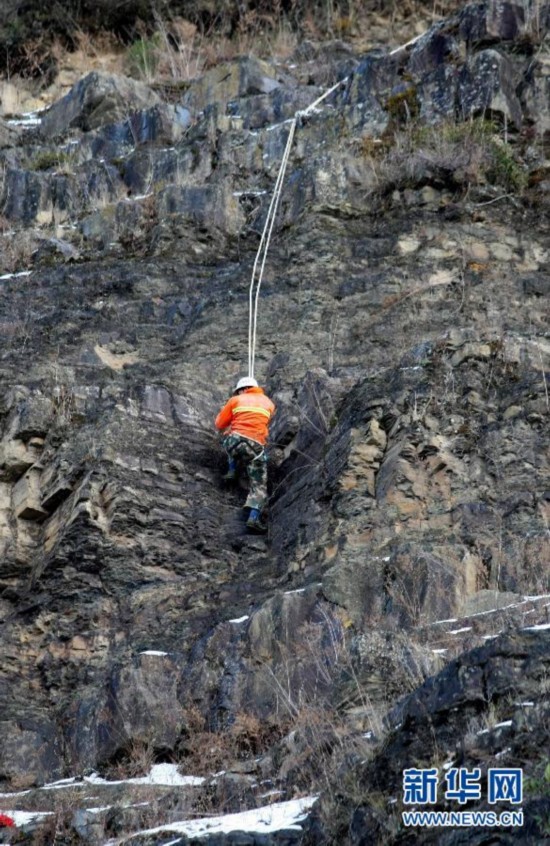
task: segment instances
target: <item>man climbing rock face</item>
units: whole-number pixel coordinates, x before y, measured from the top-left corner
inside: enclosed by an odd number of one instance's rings
[[[238,381],[234,394],[220,411],[215,420],[215,427],[223,432],[222,444],[228,455],[229,467],[224,479],[231,481],[236,478],[238,462],[246,467],[249,480],[249,492],[244,507],[250,509],[246,526],[253,531],[266,532],[266,527],[260,518],[267,499],[267,458],[265,450],[270,420],[275,411],[275,405],[259,386],[253,377],[244,377]]]

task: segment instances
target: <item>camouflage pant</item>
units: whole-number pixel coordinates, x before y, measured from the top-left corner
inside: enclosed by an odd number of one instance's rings
[[[249,492],[244,506],[262,511],[267,499],[267,456],[262,445],[238,434],[231,434],[223,439],[222,444],[230,459],[240,463],[246,467],[249,480]]]

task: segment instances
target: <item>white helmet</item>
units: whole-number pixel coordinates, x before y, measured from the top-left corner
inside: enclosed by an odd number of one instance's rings
[[[258,387],[258,382],[252,377],[242,377],[238,382],[236,386],[235,391],[246,388],[253,387]]]

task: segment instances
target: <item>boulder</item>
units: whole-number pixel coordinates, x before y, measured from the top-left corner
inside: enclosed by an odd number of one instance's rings
[[[20,136],[18,129],[0,118],[0,149],[11,148],[15,147],[19,140]]]
[[[280,84],[278,80],[276,71],[267,63],[251,57],[242,57],[234,61],[220,64],[213,68],[198,79],[192,82],[183,98],[183,105],[189,109],[195,114],[216,103],[220,103],[226,105],[231,101],[252,95],[267,94],[279,88]]]
[[[511,121],[520,129],[522,123],[522,109],[516,93],[516,89],[519,81],[511,61],[496,50],[484,50],[467,61],[461,72],[458,87],[459,109],[463,117],[497,114]]]
[[[141,82],[125,77],[94,71],[78,82],[63,98],[52,105],[42,118],[41,131],[45,138],[52,139],[65,135],[70,129],[76,128],[85,131],[96,129],[106,124],[119,121],[123,118],[128,118],[131,113],[152,107],[160,103],[160,97],[150,88]]]
[[[226,185],[212,185],[191,187],[171,185],[158,194],[158,211],[163,220],[169,220],[175,217],[182,221],[193,225],[201,229],[227,235],[237,235],[244,223],[244,217],[236,199]]]

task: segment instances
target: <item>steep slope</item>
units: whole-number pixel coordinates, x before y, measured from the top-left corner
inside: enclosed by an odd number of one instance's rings
[[[3,185],[2,374],[0,467],[2,664],[0,668],[0,786],[11,791],[86,772],[133,765],[136,747],[147,749],[150,760],[197,764],[193,736],[212,743],[250,721],[225,754],[236,771],[247,761],[288,794],[328,787],[349,750],[373,760],[350,780],[368,792],[378,771],[377,791],[393,799],[406,751],[385,756],[385,716],[397,702],[452,659],[502,630],[547,624],[550,588],[548,514],[548,160],[549,94],[544,35],[550,16],[544,5],[535,21],[522,4],[470,5],[397,54],[343,58],[320,46],[312,66],[276,67],[247,58],[211,70],[172,104],[131,81],[92,73],[29,128],[14,123],[5,128]],[[245,493],[221,485],[224,460],[211,422],[246,362],[249,279],[264,217],[288,130],[284,120],[313,101],[323,90],[314,76],[330,58],[330,83],[351,74],[331,102],[299,127],[260,301],[258,375],[277,404],[270,461],[269,536],[247,536],[240,512]],[[525,687],[543,694],[549,632],[538,628],[536,636],[520,632],[450,664],[444,674],[521,643],[539,668]],[[352,794],[336,836],[354,842],[389,842],[388,833],[361,804],[361,836],[347,825],[359,801]],[[334,832],[316,820],[309,836],[331,838]],[[133,818],[117,831],[110,822],[98,839],[133,829]],[[537,735],[543,737],[547,711],[537,705]],[[202,762],[206,773],[222,768],[223,755]],[[542,764],[526,752],[535,779]],[[228,803],[256,802],[253,791]],[[457,718],[456,739],[471,714]]]

